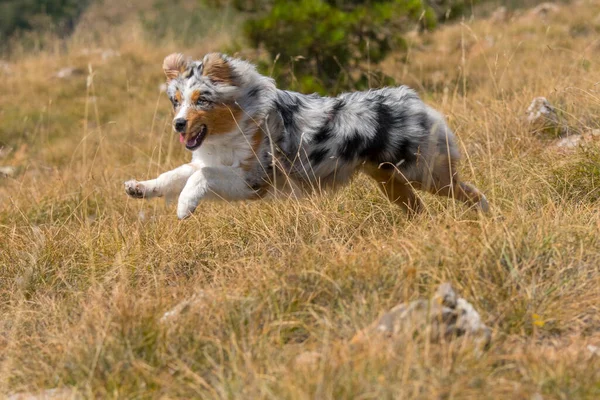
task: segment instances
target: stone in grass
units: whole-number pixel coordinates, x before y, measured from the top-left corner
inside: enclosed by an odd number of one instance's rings
[[[73,67],[65,67],[61,69],[54,76],[60,79],[67,79],[75,76],[79,76],[84,74],[84,70],[79,68]]]
[[[558,140],[557,141],[555,146],[560,150],[567,152],[572,152],[579,148],[589,148],[600,145],[600,129],[592,129],[592,131],[581,134],[575,134],[564,137]]]
[[[559,135],[564,131],[562,122],[554,107],[551,104],[545,97],[535,97],[527,110],[527,120],[530,126],[530,131],[537,132],[549,131]]]
[[[10,177],[14,176],[16,172],[16,168],[11,166],[0,166],[0,177]]]
[[[350,343],[354,345],[359,345],[366,342],[386,338],[398,341],[424,334],[433,342],[443,340],[452,340],[459,337],[463,337],[473,341],[479,349],[484,349],[489,346],[491,339],[491,331],[481,320],[480,316],[470,303],[459,297],[449,283],[445,283],[439,286],[434,296],[429,300],[421,299],[407,303],[400,304],[384,314],[370,326],[356,334]]]
[[[200,309],[204,306],[206,299],[206,293],[202,290],[200,290],[189,298],[182,301],[170,310],[164,313],[160,319],[160,323],[164,324],[172,321],[178,318],[178,317],[191,311],[200,308]]]
[[[583,137],[582,135],[571,135],[566,137],[565,137],[557,141],[556,146],[556,147],[566,149],[572,149],[576,148],[581,145]]]

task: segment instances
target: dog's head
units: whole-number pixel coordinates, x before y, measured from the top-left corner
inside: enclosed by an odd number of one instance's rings
[[[167,93],[174,107],[175,115],[173,122],[173,129],[180,134],[180,142],[185,143],[186,149],[193,150],[198,148],[209,135],[219,135],[229,133],[239,128],[239,122],[243,117],[243,113],[237,101],[243,84],[242,80],[234,64],[239,61],[218,53],[209,53],[200,61],[191,61],[182,54],[176,53],[166,57],[163,64],[163,69],[167,79]]]

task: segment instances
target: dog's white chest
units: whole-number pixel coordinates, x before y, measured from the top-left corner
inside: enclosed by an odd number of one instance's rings
[[[235,168],[239,166],[252,155],[251,147],[244,136],[240,133],[237,132],[228,134],[210,137],[207,138],[200,148],[192,152],[192,161],[207,166],[230,166]]]

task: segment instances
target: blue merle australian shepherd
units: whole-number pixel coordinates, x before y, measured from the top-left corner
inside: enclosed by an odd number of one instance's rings
[[[422,210],[422,204],[414,190],[418,189],[460,200],[483,211],[489,210],[486,198],[478,189],[460,180],[456,170],[459,157],[455,137],[440,114],[422,102],[414,91],[404,86],[344,94],[334,98],[301,94],[277,89],[272,79],[258,73],[253,64],[218,53],[210,53],[200,61],[191,61],[179,53],[166,56],[163,66],[168,81],[167,92],[174,108],[173,128],[179,135],[180,141],[192,154],[191,162],[148,181],[129,181],[125,183],[125,191],[130,197],[143,198],[179,195],[177,213],[179,219],[190,216],[202,200],[218,198],[228,200],[256,199],[275,192],[300,193],[323,189],[335,189],[349,182],[358,170],[372,177],[388,198],[412,214]]]

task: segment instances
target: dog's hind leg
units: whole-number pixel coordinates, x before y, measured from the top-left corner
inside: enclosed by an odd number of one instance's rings
[[[461,181],[455,167],[455,160],[448,162],[448,157],[440,157],[435,163],[429,179],[425,182],[421,182],[421,188],[437,195],[452,198],[463,202],[469,205],[477,208],[485,213],[489,212],[489,204],[484,194],[472,185]]]
[[[468,183],[464,182],[458,182],[458,185],[455,185],[455,191],[459,192],[459,197],[456,198],[465,202],[472,205],[476,206],[485,213],[489,213],[489,204],[484,194],[478,189],[474,186]]]
[[[423,204],[416,194],[410,183],[394,169],[386,169],[384,165],[381,169],[374,166],[366,169],[364,171],[376,181],[379,188],[388,198],[392,202],[396,204],[406,211],[410,215],[418,214],[423,208]]]

